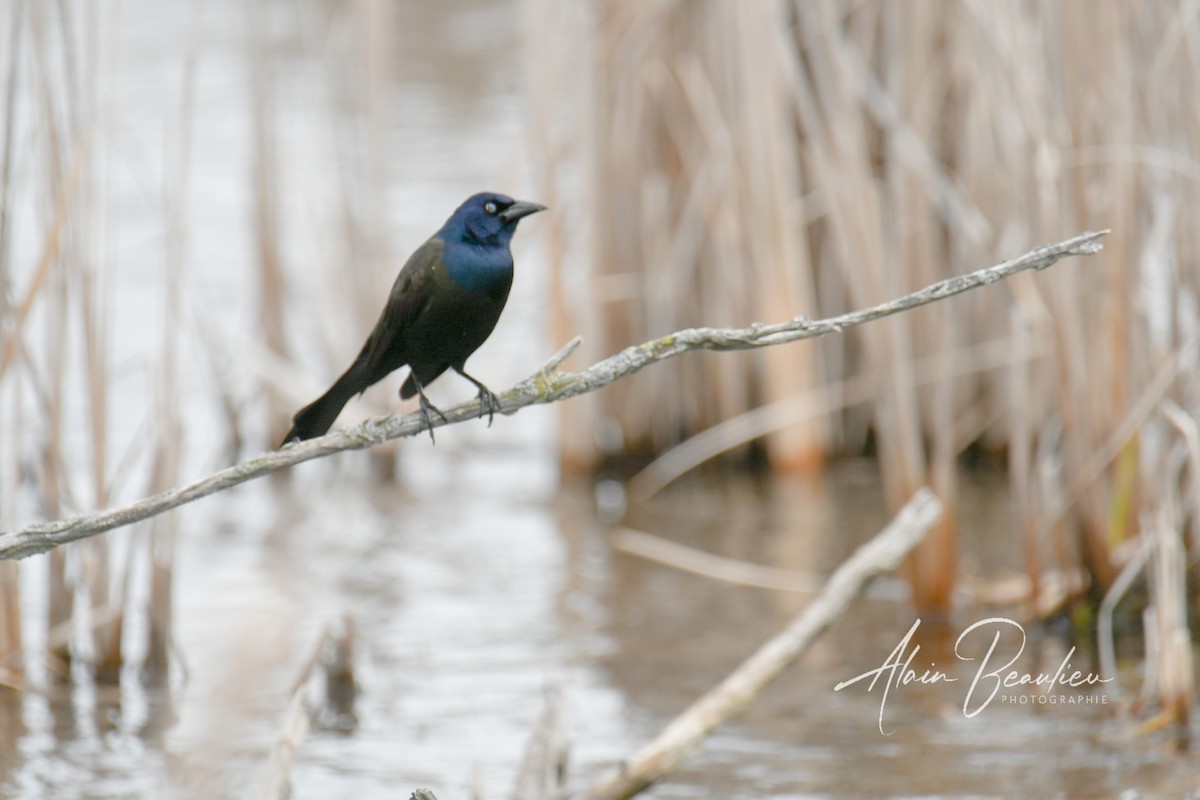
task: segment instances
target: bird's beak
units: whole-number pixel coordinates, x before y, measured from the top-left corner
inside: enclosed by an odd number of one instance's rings
[[[522,201],[517,201],[499,214],[499,217],[506,222],[514,222],[522,218],[546,209],[546,206],[537,203]]]

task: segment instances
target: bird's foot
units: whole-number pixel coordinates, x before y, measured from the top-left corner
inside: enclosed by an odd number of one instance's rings
[[[495,394],[481,384],[478,396],[480,407],[479,419],[486,413],[488,417],[488,428],[492,424],[494,413],[502,410],[500,400]]]
[[[433,432],[433,425],[432,414],[435,414],[442,419],[443,424],[449,423],[443,412],[426,399],[423,393],[419,393],[420,412],[426,428],[430,434],[432,444],[437,444]]]

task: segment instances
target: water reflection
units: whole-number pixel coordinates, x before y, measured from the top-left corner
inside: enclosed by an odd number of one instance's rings
[[[347,613],[357,622],[358,725],[348,732],[319,726],[307,738],[294,768],[295,797],[392,797],[417,785],[431,785],[444,797],[464,796],[480,785],[488,796],[506,793],[549,686],[563,686],[577,788],[642,743],[785,624],[805,598],[722,583],[614,552],[585,485],[551,493],[524,480],[526,470],[482,469],[468,478],[451,467],[460,456],[415,440],[403,446],[431,466],[416,488],[397,490],[370,480],[362,457],[300,470],[294,482],[243,487],[229,504],[199,506],[184,526],[179,642],[188,678],[168,695],[124,681],[119,695],[67,688],[54,700],[32,693],[1,707],[8,723],[4,789],[8,796],[242,796],[260,781],[297,673],[324,625]],[[684,771],[652,792],[653,797],[880,796],[901,791],[931,796],[1109,793],[1130,783],[1179,779],[1181,764],[1152,747],[1114,741],[1107,707],[994,706],[973,720],[962,716],[962,683],[894,689],[887,706],[888,737],[877,732],[880,694],[860,688],[834,693],[833,684],[878,665],[914,619],[903,602],[862,600],[736,722],[717,733]],[[631,510],[630,524],[723,555],[825,573],[880,523],[879,487],[850,465],[815,484],[722,478],[686,480],[653,504]],[[986,610],[964,608],[944,628],[923,624],[915,640],[926,660],[962,678],[968,669],[953,666],[953,638]],[[1044,670],[1065,654],[1058,639],[1031,646],[1019,669]],[[1002,534],[995,523],[975,536],[981,541]]]

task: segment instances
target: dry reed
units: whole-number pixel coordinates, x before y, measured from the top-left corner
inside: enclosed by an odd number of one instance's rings
[[[1022,276],[1009,287],[855,330],[836,347],[781,350],[772,363],[689,361],[608,394],[592,407],[563,409],[591,435],[564,439],[564,461],[591,466],[624,452],[660,451],[729,419],[855,388],[854,375],[871,374],[875,384],[870,400],[827,401],[824,420],[790,412],[751,427],[780,466],[817,461],[804,447],[856,453],[873,440],[891,504],[928,480],[948,502],[944,523],[909,564],[917,603],[944,609],[954,586],[954,465],[971,441],[1007,454],[1032,605],[1041,608],[1040,576],[1086,568],[1088,580],[1061,601],[1103,597],[1120,567],[1113,549],[1137,533],[1137,517],[1162,505],[1164,484],[1197,480],[1191,463],[1147,480],[1145,422],[1161,402],[1174,401],[1190,420],[1200,396],[1187,375],[1200,300],[1197,243],[1183,212],[1199,201],[1198,57],[1186,3],[1094,6],[1077,0],[1055,4],[814,2],[734,4],[624,1],[567,13],[530,2],[532,73],[545,77],[532,90],[547,185],[564,193],[584,165],[586,203],[568,213],[593,220],[590,228],[558,227],[564,263],[587,262],[587,281],[558,277],[557,324],[581,328],[591,347],[611,347],[661,332],[684,319],[753,320],[767,307],[814,315],[866,304],[1065,231],[1112,224],[1119,237],[1097,272]],[[956,359],[972,345],[1006,339],[1015,358],[1003,366],[965,373]],[[1199,489],[1182,497],[1184,519],[1200,519]],[[931,364],[934,381],[919,381],[917,364]],[[803,447],[783,446],[784,431]]]
[[[3,146],[0,157],[0,328],[6,353],[10,341],[15,344],[17,337],[15,331],[9,330],[10,308],[9,299],[10,287],[9,274],[12,245],[10,234],[10,211],[13,195],[12,179],[13,173],[14,134],[17,116],[17,91],[23,57],[25,1],[19,0],[11,5],[6,51],[9,57],[4,61]],[[15,684],[25,670],[21,654],[23,647],[21,600],[19,587],[20,573],[18,564],[0,564],[0,681]],[[0,496],[14,498],[17,493],[16,475],[10,464],[0,464]],[[0,438],[11,435],[3,421],[13,415],[0,414]],[[10,406],[6,392],[0,391],[0,402],[9,407],[15,407],[15,400]],[[15,510],[11,501],[4,510],[10,516]],[[0,365],[0,390],[4,389],[3,382],[3,367]]]
[[[249,182],[253,193],[254,231],[257,250],[257,278],[258,320],[261,326],[262,340],[270,357],[286,361],[288,353],[284,324],[283,298],[286,287],[282,253],[279,200],[281,178],[276,157],[278,137],[274,83],[275,62],[268,58],[264,18],[265,8],[252,2],[246,8],[249,32],[246,48],[250,63],[251,85],[250,101],[253,136],[252,175]],[[269,401],[269,436],[274,440],[281,439],[289,427],[287,402],[264,385],[264,393]]]
[[[0,60],[4,113],[0,136],[0,402],[37,422],[23,427],[15,414],[0,419],[6,443],[0,474],[5,492],[4,515],[16,518],[36,515],[16,504],[22,472],[34,457],[40,516],[57,516],[111,503],[122,489],[141,483],[152,493],[179,483],[182,457],[181,371],[189,356],[187,262],[196,55],[184,57],[177,127],[168,124],[161,201],[163,338],[143,355],[150,388],[143,426],[125,441],[114,440],[112,424],[114,297],[122,278],[106,246],[111,213],[107,171],[119,137],[111,100],[107,24],[117,17],[112,8],[80,3],[38,4],[17,0],[0,31],[8,47]],[[53,553],[41,566],[48,597],[47,642],[55,657],[50,671],[68,678],[75,659],[100,681],[116,681],[128,665],[126,633],[131,614],[146,618],[144,678],[158,684],[168,679],[172,650],[175,521],[169,515],[148,526],[142,539],[94,542]],[[286,133],[277,123],[283,98],[271,10],[253,4],[246,9],[251,159],[247,184],[251,192],[256,249],[257,313],[264,345],[255,393],[266,400],[268,439],[274,444],[299,400],[281,388],[290,357],[284,310],[288,237],[284,180],[276,153]],[[386,92],[386,3],[358,4],[339,21],[352,32],[345,51],[366,56],[345,83],[364,86],[357,109],[369,121],[366,156],[338,177],[346,180],[343,215],[352,262],[367,262],[371,276],[356,284],[359,305],[376,309],[380,274],[392,270],[385,235],[382,109]],[[19,572],[15,564],[0,565],[0,669],[16,670],[24,660]],[[256,398],[243,396],[218,374],[215,379],[236,446],[243,414]],[[344,284],[346,258],[329,258],[329,282]],[[24,226],[20,262],[14,262],[13,218]],[[214,364],[221,361],[215,336],[207,339]],[[209,334],[210,319],[196,321]],[[77,378],[85,391],[72,394]],[[147,605],[133,607],[140,593]],[[346,350],[340,341],[329,352]]]
[[[106,261],[108,212],[107,145],[96,145],[106,134],[104,31],[105,9],[89,4],[19,4],[14,5],[6,78],[0,259],[0,394],[17,409],[33,398],[32,426],[7,426],[4,473],[14,474],[33,452],[37,454],[36,478],[40,513],[55,515],[82,508],[108,505],[128,473],[128,461],[113,463],[112,454],[119,445],[136,455],[137,445],[112,441],[110,418],[114,272]],[[49,674],[65,679],[79,674],[71,666],[78,661],[99,682],[116,682],[126,664],[124,637],[131,596],[139,562],[133,549],[98,539],[52,555],[41,565],[47,601],[44,623]],[[0,647],[6,668],[20,669],[23,641],[19,572],[7,564],[0,575]],[[153,631],[170,631],[170,606],[152,586]],[[13,260],[17,227],[8,223],[18,215],[27,241],[21,262]],[[179,450],[178,428],[161,433],[166,447]],[[6,494],[6,513],[16,513],[16,490]],[[176,344],[164,348],[163,363],[178,359]],[[177,266],[168,255],[167,282],[177,279]],[[157,485],[177,482],[178,472],[166,472]],[[152,584],[162,585],[161,558]],[[168,343],[177,336],[175,326],[168,326]],[[175,320],[181,317],[179,302],[173,304]],[[14,164],[24,165],[17,179]]]
[[[562,282],[559,301],[569,299],[557,319],[597,319],[580,306],[600,306],[596,331],[584,331],[586,346],[599,353],[694,324],[725,325],[784,318],[816,310],[803,227],[794,223],[805,215],[787,111],[788,78],[776,68],[785,42],[782,21],[766,4],[693,4],[618,2],[595,6],[594,66],[588,80],[594,101],[588,111],[591,185],[590,286],[580,292]],[[623,384],[598,399],[597,420],[580,422],[588,428],[615,431],[619,438],[600,447],[646,452],[674,443],[681,433],[812,387],[816,369],[812,349],[790,348],[747,359],[691,358]],[[802,467],[818,464],[823,442],[820,425],[812,419],[771,433],[771,456],[782,465]],[[569,59],[575,51],[567,48],[556,56]],[[544,142],[558,132],[542,132]]]

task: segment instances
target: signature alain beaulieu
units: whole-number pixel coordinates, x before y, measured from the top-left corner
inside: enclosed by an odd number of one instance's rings
[[[1022,673],[1010,668],[1020,657],[1025,647],[1026,637],[1023,627],[1011,618],[991,617],[976,622],[965,629],[955,642],[954,655],[961,661],[979,663],[963,701],[963,715],[968,718],[976,717],[991,703],[1001,688],[1036,686],[1047,692],[1059,687],[1077,688],[1110,682],[1113,678],[1102,678],[1098,675],[1071,670],[1070,659],[1075,651],[1074,646],[1069,650],[1054,673]],[[918,618],[880,666],[837,684],[834,689],[838,691],[869,679],[868,692],[873,691],[880,678],[884,679],[879,709],[879,729],[881,734],[890,735],[884,728],[884,713],[890,690],[913,683],[928,684],[954,683],[960,680],[934,668],[933,664],[919,673],[912,665],[921,645],[911,645],[911,641],[921,622]],[[1019,644],[1009,658],[998,666],[992,666],[1006,657],[997,653],[1003,631],[1016,629]],[[985,641],[989,631],[993,638],[981,658],[970,654],[982,650],[974,642]],[[1082,698],[1086,702],[1107,703],[1107,697],[1101,694]]]

